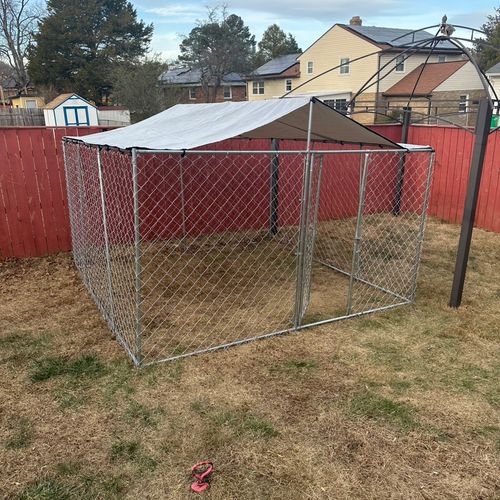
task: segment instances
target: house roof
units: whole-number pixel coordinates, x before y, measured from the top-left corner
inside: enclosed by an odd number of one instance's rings
[[[94,105],[83,98],[74,93],[64,93],[62,94],[61,94],[51,101],[44,106],[44,109],[54,109],[65,102],[67,100],[73,96],[76,96],[81,99],[85,101],[91,106],[95,107]]]
[[[200,84],[202,75],[201,69],[177,68],[173,68],[160,75],[160,80],[166,83],[177,85],[187,85]],[[223,77],[222,82],[228,84],[239,85],[237,84],[246,85],[242,78],[238,73],[232,72]]]
[[[500,62],[499,62],[493,66],[486,71],[487,74],[500,74]]]
[[[364,37],[377,44],[382,44],[394,47],[410,46],[414,44],[434,37],[434,35],[426,31],[419,31],[412,34],[412,30],[396,28],[379,27],[375,26],[354,25],[340,24],[340,26],[355,33]],[[448,50],[460,50],[449,41],[445,41],[439,42],[433,52],[443,49]]]
[[[434,89],[448,79],[469,61],[455,61],[439,63],[429,63],[420,65],[390,88],[383,94],[386,96],[407,96],[412,94],[417,95],[428,95],[432,93]],[[418,79],[418,83],[416,89],[415,86]]]
[[[112,146],[123,149],[136,148],[159,150],[188,150],[232,138],[269,138],[306,140],[308,136],[308,126],[311,104],[313,108],[310,134],[313,140],[377,145],[399,148],[395,143],[314,98],[293,98],[201,104],[179,104],[138,123],[122,128],[90,135],[70,138],[87,144]]]
[[[253,75],[262,76],[277,75],[282,73],[291,67],[298,63],[297,58],[300,54],[296,53],[297,54],[290,54],[278,57],[271,60],[267,62],[255,70],[254,69]]]

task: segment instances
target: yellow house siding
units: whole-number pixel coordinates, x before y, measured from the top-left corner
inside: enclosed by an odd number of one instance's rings
[[[264,94],[253,94],[253,80],[248,81],[247,94],[249,100],[260,100],[274,98],[278,98],[282,96],[286,93],[286,79],[292,79],[292,89],[296,87],[298,79],[296,78],[278,78],[276,79],[263,79],[258,81],[264,81]]]
[[[356,58],[377,51],[377,46],[351,33],[340,26],[336,25],[321,37],[298,58],[301,68],[301,76],[297,81],[297,85],[306,82],[311,78],[341,63],[341,58],[348,57],[351,61]],[[374,55],[355,62],[350,62],[350,74],[340,74],[339,68],[331,71],[298,89],[296,93],[303,93],[356,92],[366,80],[370,78],[377,69],[378,54]],[[307,74],[308,61],[313,63],[313,74]]]
[[[388,64],[381,72],[382,79],[379,84],[379,91],[383,93],[415,69],[421,64],[425,63],[428,54],[413,54],[406,58],[404,72],[390,71],[396,66],[396,61],[390,62],[397,54],[390,52],[392,53],[385,53],[380,55],[380,67],[382,68],[387,64]],[[461,55],[446,55],[446,62],[461,60]],[[428,62],[433,63],[438,62],[438,55],[431,55]]]

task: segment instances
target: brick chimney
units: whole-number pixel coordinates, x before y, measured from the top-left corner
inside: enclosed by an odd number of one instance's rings
[[[350,19],[349,24],[352,25],[361,26],[362,24],[362,19],[359,17],[361,16],[354,16]]]

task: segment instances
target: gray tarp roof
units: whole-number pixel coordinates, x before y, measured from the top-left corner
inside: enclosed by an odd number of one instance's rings
[[[233,138],[269,138],[306,140],[308,130],[309,102],[313,103],[311,135],[312,140],[331,141],[396,148],[400,146],[333,109],[314,98],[304,97],[209,104],[179,104],[140,122],[126,127],[90,135],[70,138],[89,144],[115,147],[123,149],[133,148],[163,150],[187,150]]]

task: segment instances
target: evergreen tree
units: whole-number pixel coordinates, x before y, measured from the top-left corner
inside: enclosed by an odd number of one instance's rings
[[[500,62],[500,7],[496,7],[492,15],[487,15],[487,22],[482,26],[482,30],[486,32],[486,38],[484,41],[493,47],[482,44],[480,40],[475,40],[475,52],[480,66],[483,70],[487,70],[498,62]]]
[[[290,33],[286,34],[276,23],[267,28],[263,34],[261,41],[258,44],[258,51],[256,55],[254,66],[257,67],[277,57],[289,54],[301,53],[302,49],[298,45],[294,36]]]
[[[201,83],[208,101],[213,101],[224,76],[232,72],[246,74],[251,68],[251,64],[255,51],[255,40],[249,29],[240,17],[234,14],[228,15],[225,9],[216,8],[209,10],[207,19],[199,23],[181,43],[180,50],[179,62],[187,67],[201,70]]]
[[[113,86],[112,75],[114,66],[125,61],[132,61],[144,55],[148,48],[154,27],[137,20],[137,14],[131,3],[126,0],[87,0],[82,4],[73,0],[48,0],[47,7],[48,14],[39,22],[39,29],[29,53],[29,62],[28,71],[35,84],[52,86],[59,92],[68,91],[75,92],[98,103],[106,99]]]

